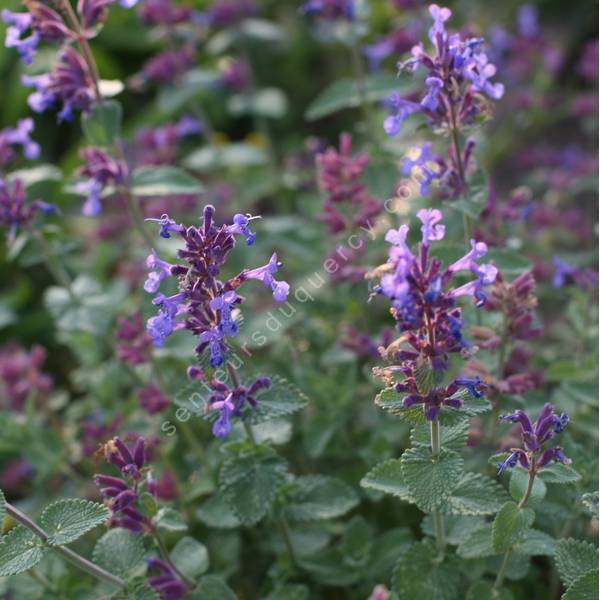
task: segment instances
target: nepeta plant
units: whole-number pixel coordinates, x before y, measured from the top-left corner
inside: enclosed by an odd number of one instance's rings
[[[597,332],[595,242],[597,234],[597,43],[590,26],[568,35],[583,13],[583,0],[574,0],[557,36],[548,4],[470,3],[467,23],[457,3],[451,33],[449,8],[407,0],[277,0],[21,0],[2,6],[0,129],[0,368],[0,597],[21,599],[192,600],[515,600],[528,597],[576,600],[598,597]]]

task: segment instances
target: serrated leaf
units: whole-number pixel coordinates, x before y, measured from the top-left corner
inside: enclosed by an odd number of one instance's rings
[[[482,169],[479,169],[476,174],[469,183],[469,189],[468,196],[448,203],[449,207],[474,219],[478,219],[479,215],[486,205],[488,190],[487,180]]]
[[[261,89],[253,93],[236,94],[230,97],[227,102],[227,107],[230,113],[235,116],[252,115],[257,115],[269,118],[280,118],[284,116],[288,108],[288,101],[283,91],[277,88],[270,87]]]
[[[209,575],[202,577],[197,588],[189,596],[190,600],[237,600],[237,597],[231,589],[222,578],[215,575]]]
[[[4,518],[6,511],[6,502],[4,494],[2,490],[0,488],[0,534],[2,531],[2,526]]]
[[[210,172],[220,168],[243,168],[262,165],[266,164],[269,160],[266,152],[261,148],[255,145],[240,142],[228,144],[222,147],[203,147],[193,152],[184,159],[183,163],[185,167],[195,171],[204,172]]]
[[[25,571],[35,566],[42,558],[45,552],[42,541],[27,529],[19,525],[13,529],[6,535],[1,538],[0,545],[0,577],[15,575]]]
[[[408,408],[403,405],[403,400],[392,386],[383,390],[375,397],[375,404],[382,409],[391,414],[413,425],[419,425],[427,422],[423,412],[423,408],[419,406],[413,406]]]
[[[261,520],[268,512],[272,505],[279,487],[284,483],[288,465],[271,448],[264,446],[257,446],[249,451],[243,452],[224,461],[219,472],[219,489],[233,511],[243,524],[252,525]]]
[[[460,575],[450,556],[444,562],[440,562],[439,553],[433,544],[428,541],[423,541],[406,547],[398,559],[392,577],[392,588],[402,600],[457,600],[460,582]]]
[[[448,515],[444,517],[444,530],[447,543],[451,545],[459,545],[472,535],[476,531],[482,528],[485,524],[484,518],[480,516],[456,516]],[[427,514],[421,523],[421,529],[427,535],[435,538],[435,532],[434,519],[432,514]]]
[[[209,527],[228,529],[239,527],[242,523],[225,500],[221,494],[217,493],[207,500],[197,509],[196,514],[199,520]]]
[[[587,572],[597,567],[599,558],[598,549],[593,545],[585,541],[569,538],[567,539],[562,539],[557,542],[554,556],[557,569],[561,579],[567,587],[571,585],[581,576]]]
[[[88,113],[82,113],[81,121],[82,129],[86,138],[90,145],[107,147],[112,146],[120,135],[122,116],[122,108],[119,102],[114,100],[109,100],[99,104],[95,104]]]
[[[279,587],[268,595],[264,600],[309,600],[310,596],[310,589],[304,585],[298,584],[290,584]]]
[[[492,479],[484,475],[472,473],[465,473],[442,506],[442,512],[455,515],[480,515],[495,514],[509,498],[502,486]]]
[[[346,526],[340,547],[346,564],[356,568],[365,566],[369,560],[373,543],[373,533],[372,529],[363,517],[356,515],[350,520]]]
[[[598,519],[599,515],[599,494],[596,490],[596,492],[592,492],[583,494],[581,498],[582,503],[591,517]]]
[[[464,420],[450,426],[440,428],[440,444],[442,448],[457,450],[461,450],[466,444],[468,435],[469,425],[468,420]],[[431,437],[430,424],[423,424],[412,429],[411,434],[411,440],[413,445],[419,445],[429,448],[431,443]]]
[[[434,456],[428,450],[421,448],[410,448],[403,453],[401,460],[403,477],[416,503],[423,511],[428,512],[440,506],[449,496],[460,480],[463,471],[464,461],[457,452],[449,450],[442,450],[439,455]]]
[[[544,532],[534,529],[530,529],[526,531],[523,541],[520,543],[515,545],[514,551],[520,555],[529,556],[550,556],[554,555],[556,548],[556,540]]]
[[[549,484],[563,484],[574,483],[580,480],[581,476],[571,467],[567,465],[559,463],[553,463],[553,464],[546,466],[538,472],[538,478]]]
[[[183,536],[177,543],[170,554],[172,560],[178,570],[191,579],[194,579],[205,572],[209,567],[209,558],[207,548],[201,543],[193,538],[188,536]]]
[[[483,558],[497,554],[492,545],[492,529],[491,525],[487,524],[475,530],[461,543],[457,549],[457,555],[462,558],[469,559]]]
[[[389,459],[377,465],[363,477],[360,483],[361,486],[368,489],[373,489],[384,493],[393,495],[405,501],[413,501],[411,493],[404,479],[402,471],[401,459]]]
[[[81,499],[68,499],[55,502],[47,506],[43,511],[40,518],[40,524],[48,535],[47,543],[52,546],[68,544],[76,540],[88,531],[105,522],[110,516],[110,511],[105,505]]]
[[[330,477],[315,475],[297,477],[294,483],[294,489],[286,501],[285,512],[290,521],[307,521],[329,519],[339,517],[345,514],[358,504],[359,499],[355,491],[343,481]]]
[[[340,79],[332,83],[313,100],[306,111],[305,118],[310,121],[319,119],[343,109],[359,107],[362,99],[355,79]],[[414,85],[408,77],[402,81],[394,76],[383,73],[369,76],[365,83],[365,96],[370,103],[385,99],[393,92],[408,93]]]
[[[528,472],[518,466],[511,470],[509,489],[511,495],[514,500],[518,502],[525,494],[528,486],[529,478]],[[528,500],[528,505],[535,505],[542,501],[546,494],[547,488],[543,481],[538,477],[536,477]]]
[[[513,600],[513,595],[507,588],[496,589],[493,584],[486,581],[479,581],[472,585],[467,592],[466,600]]]
[[[597,567],[596,569],[587,572],[576,579],[563,596],[561,600],[597,600],[598,596],[599,580],[599,571]]]
[[[188,527],[180,513],[174,509],[167,507],[162,507],[158,512],[155,518],[155,523],[157,527],[166,531],[171,531],[175,532],[180,531],[186,531]]]
[[[182,169],[172,166],[164,165],[150,167],[146,166],[136,168],[132,174],[131,189],[132,194],[139,197],[148,196],[183,195],[196,195],[201,193],[204,188],[200,181]]]
[[[306,395],[290,382],[283,378],[275,376],[271,378],[273,383],[270,388],[257,394],[257,398],[258,404],[246,413],[244,415],[244,419],[251,424],[255,425],[269,420],[291,415],[305,407],[309,401]]]
[[[140,581],[138,577],[130,582],[126,582],[126,587],[113,595],[110,596],[110,600],[160,600],[160,597],[154,589],[145,581]]]
[[[110,572],[121,575],[125,574],[129,574],[144,565],[145,550],[142,538],[140,535],[121,528],[116,528],[108,531],[97,541],[93,551],[93,561]]]
[[[492,545],[495,551],[500,553],[504,552],[517,543],[521,542],[524,534],[532,524],[535,518],[535,514],[533,510],[529,508],[519,508],[515,502],[508,501],[504,504],[496,516],[492,528]]]

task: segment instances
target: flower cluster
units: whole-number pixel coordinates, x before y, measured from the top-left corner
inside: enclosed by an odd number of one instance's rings
[[[178,146],[185,137],[201,133],[203,129],[202,124],[195,118],[188,116],[184,116],[174,123],[168,123],[156,128],[143,128],[136,133],[132,150],[136,153],[136,164],[143,165],[151,165],[172,164],[176,161],[178,153]]]
[[[427,54],[421,42],[411,49],[412,58],[400,64],[400,69],[414,71],[423,66],[427,73],[425,81],[427,91],[419,103],[402,98],[396,93],[390,99],[391,114],[384,121],[384,127],[387,133],[393,136],[398,134],[402,124],[412,113],[423,113],[433,127],[453,130],[464,124],[472,124],[485,108],[482,99],[483,94],[494,101],[500,99],[505,91],[502,84],[489,81],[496,73],[496,67],[489,62],[483,50],[484,39],[480,38],[470,38],[463,40],[459,34],[450,34],[446,32],[444,23],[451,17],[451,11],[434,4],[428,8],[434,22],[429,31],[429,38],[434,50],[432,54]]]
[[[259,392],[270,388],[272,383],[271,379],[267,377],[258,377],[253,382],[248,385],[236,383],[231,387],[225,383],[216,379],[210,382],[209,386],[212,392],[207,401],[206,408],[207,412],[218,411],[218,417],[214,422],[212,430],[213,434],[217,437],[225,437],[231,432],[231,417],[241,417],[245,406],[253,407],[257,406],[257,400],[255,395]]]
[[[355,0],[308,0],[300,7],[303,13],[311,15],[315,15],[322,19],[329,21],[333,21],[342,19],[350,21],[353,21],[355,17]]]
[[[17,411],[22,411],[28,398],[35,400],[44,399],[49,395],[53,387],[53,379],[41,370],[46,358],[46,351],[42,346],[34,345],[29,352],[14,343],[10,343],[0,348],[0,406]]]
[[[343,133],[340,137],[340,150],[331,147],[316,156],[316,162],[320,187],[327,195],[324,205],[324,209],[319,218],[326,223],[331,233],[337,233],[341,231],[367,225],[370,219],[380,213],[383,207],[382,203],[369,194],[367,186],[360,181],[368,165],[369,159],[368,154],[351,155],[351,148],[352,139],[348,133]]]
[[[86,216],[96,216],[102,211],[102,205],[100,199],[103,192],[109,185],[117,187],[124,184],[129,174],[129,170],[125,161],[114,158],[100,148],[90,147],[81,150],[80,155],[86,164],[78,169],[77,175],[86,178],[75,185],[76,191],[88,197],[82,207],[82,213]]]
[[[7,236],[9,240],[14,239],[19,228],[28,225],[36,215],[40,212],[46,215],[54,214],[57,210],[56,206],[38,199],[26,204],[26,193],[24,184],[22,180],[17,178],[10,180],[0,177],[0,226],[7,228]]]
[[[143,486],[150,494],[154,494],[153,481],[150,470],[144,469],[147,461],[144,438],[138,437],[130,451],[127,446],[119,437],[115,437],[103,445],[104,458],[111,464],[119,469],[122,477],[115,477],[110,475],[98,474],[94,477],[95,482],[100,488],[100,492],[112,514],[111,524],[136,532],[149,531],[151,527],[151,520],[140,511],[137,504]]]
[[[435,209],[422,209],[416,214],[422,223],[422,238],[416,257],[407,246],[408,225],[403,225],[397,230],[390,230],[385,237],[391,245],[388,262],[371,272],[369,277],[380,277],[380,282],[375,288],[375,292],[388,298],[392,303],[391,312],[402,335],[382,352],[388,359],[401,362],[398,366],[387,369],[377,369],[390,384],[394,381],[390,374],[401,374],[404,380],[394,385],[397,392],[407,394],[402,403],[407,407],[422,403],[427,419],[434,419],[442,405],[456,408],[462,405],[465,390],[474,397],[481,396],[482,381],[478,379],[457,378],[447,387],[437,387],[421,394],[418,382],[418,372],[428,364],[438,373],[448,368],[448,354],[463,351],[467,345],[462,332],[464,324],[460,308],[456,306],[456,299],[462,296],[472,296],[477,306],[483,306],[486,300],[484,288],[493,282],[497,273],[496,267],[490,264],[478,264],[478,260],[486,254],[487,248],[484,243],[471,240],[471,251],[461,258],[443,269],[440,261],[430,255],[430,242],[443,239],[446,227],[441,224],[442,213]],[[448,287],[455,274],[470,271],[476,278],[458,287]]]
[[[88,112],[92,104],[95,96],[99,96],[97,75],[86,41],[98,34],[98,26],[106,17],[108,5],[116,0],[80,0],[75,11],[69,5],[67,9],[54,10],[39,0],[24,0],[28,12],[19,13],[3,10],[1,14],[3,20],[7,25],[5,44],[7,48],[16,48],[25,64],[31,64],[41,40],[59,44],[58,62],[48,73],[34,76],[22,75],[22,85],[36,89],[29,97],[29,106],[36,112],[43,112],[50,108],[60,104],[62,108],[58,114],[59,121],[72,120],[74,110]],[[129,8],[136,4],[138,0],[118,0],[119,5]],[[76,41],[80,44],[81,54],[72,44]]]
[[[149,571],[159,572],[157,574],[148,576],[148,582],[152,587],[160,596],[163,600],[179,600],[184,597],[189,590],[172,567],[164,561],[155,557],[151,557],[146,559],[147,566]]]
[[[552,279],[552,285],[557,288],[565,286],[568,283],[574,283],[585,290],[591,290],[598,286],[598,272],[594,269],[583,267],[577,267],[558,257],[553,257],[553,263],[555,270]]]
[[[537,420],[533,423],[524,411],[518,410],[513,413],[499,416],[500,420],[520,424],[523,448],[512,448],[509,456],[502,462],[497,465],[499,474],[506,469],[515,467],[518,463],[533,474],[553,461],[569,465],[572,461],[565,456],[560,446],[543,449],[543,446],[557,434],[562,432],[569,420],[566,412],[560,415],[556,414],[552,405],[547,402],[539,413]]]
[[[217,226],[214,221],[215,207],[208,205],[204,208],[202,223],[200,227],[179,225],[165,214],[159,221],[161,237],[170,238],[172,233],[179,235],[185,245],[176,255],[188,264],[171,264],[159,258],[155,250],[147,257],[147,265],[150,271],[144,286],[146,292],[156,294],[152,303],[159,308],[159,313],[148,320],[147,327],[155,346],[161,347],[175,329],[186,328],[198,338],[197,352],[200,357],[205,349],[209,349],[211,368],[222,364],[228,348],[225,338],[235,336],[238,329],[233,312],[245,299],[237,293],[238,288],[249,280],[258,280],[271,290],[276,301],[283,302],[287,297],[290,288],[286,282],[278,281],[274,277],[280,266],[277,255],[273,254],[269,262],[264,266],[243,271],[236,276],[225,281],[218,279],[221,269],[226,262],[229,252],[235,247],[235,235],[245,236],[248,246],[254,242],[255,234],[249,230],[250,221],[255,217],[239,214],[235,215],[232,224]],[[162,281],[172,276],[178,280],[178,293],[168,297],[158,291]]]
[[[29,160],[34,160],[38,158],[40,153],[40,148],[39,144],[31,139],[31,134],[34,128],[34,124],[32,118],[26,118],[18,121],[16,127],[8,127],[0,130],[0,168],[4,167],[14,158],[15,154],[13,146],[20,146],[24,157]]]
[[[255,0],[215,0],[206,12],[206,20],[212,27],[223,28],[234,26],[244,19],[255,16],[258,12],[258,7]]]
[[[137,312],[129,319],[124,318],[119,320],[116,333],[117,343],[117,354],[120,360],[129,365],[133,366],[146,363],[152,343],[144,327],[141,315]]]

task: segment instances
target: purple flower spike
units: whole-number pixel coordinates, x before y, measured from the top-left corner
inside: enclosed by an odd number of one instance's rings
[[[555,436],[563,431],[568,421],[568,413],[556,414],[551,404],[546,402],[534,424],[523,410],[518,410],[513,413],[499,416],[500,420],[520,424],[524,448],[526,449],[518,451],[524,454],[528,460],[528,465],[535,457],[537,469],[541,469],[552,461],[571,464],[571,460],[567,458],[559,447],[543,450],[543,445]]]
[[[164,600],[181,600],[187,593],[188,589],[184,582],[180,580],[176,573],[167,563],[160,559],[153,557],[146,559],[147,566],[149,571],[158,571],[159,575],[148,575],[148,581],[151,586],[160,596]]]
[[[504,471],[509,468],[512,468],[516,466],[518,462],[525,468],[529,468],[529,462],[528,458],[526,454],[523,450],[519,449],[515,449],[506,459],[506,460],[498,464],[498,475]]]

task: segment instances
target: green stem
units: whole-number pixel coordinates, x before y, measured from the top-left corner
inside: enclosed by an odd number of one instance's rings
[[[535,461],[536,460],[532,459],[529,474],[527,489],[518,504],[518,508],[520,509],[524,508],[527,503],[532,492],[536,474],[537,473]],[[506,550],[503,560],[494,584],[494,589],[500,589],[502,585],[508,566],[511,557],[513,552],[513,548],[512,546]]]
[[[128,190],[122,190],[126,195],[128,208],[135,227],[151,251],[154,245],[153,240],[144,227],[144,218],[136,199],[132,193]]]
[[[436,539],[436,544],[441,555],[444,553],[446,544],[445,540],[444,523],[443,516],[437,507],[433,512],[434,527]],[[441,451],[439,422],[437,417],[431,421],[431,451],[433,456],[437,457]]]
[[[187,586],[192,590],[196,585],[196,583],[183,574],[175,565],[172,560],[166,547],[156,527],[152,524],[151,533],[156,543],[160,553],[163,559]]]
[[[52,550],[59,554],[82,570],[99,579],[119,588],[124,588],[126,584],[123,579],[105,570],[83,557],[79,555],[69,548],[62,546],[50,546]],[[49,537],[46,532],[26,515],[9,503],[5,504],[7,514],[24,526],[46,543]]]
[[[42,233],[36,230],[32,234],[42,247],[43,259],[45,264],[51,274],[57,283],[66,289],[72,301],[78,303],[79,301],[72,287],[72,279],[51,246],[45,238]]]
[[[291,561],[294,566],[297,565],[296,557],[291,538],[291,534],[289,528],[289,526],[285,517],[282,517],[279,522],[280,531],[288,554]]]

